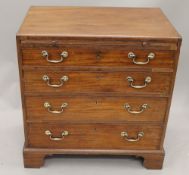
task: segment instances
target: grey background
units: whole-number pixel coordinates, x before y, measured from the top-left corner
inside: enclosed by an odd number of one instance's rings
[[[188,91],[189,87],[189,74],[188,69],[189,59],[188,61],[189,50],[188,46],[189,42],[189,24],[188,20],[189,16],[189,1],[185,0],[76,0],[52,0],[0,0],[0,174],[6,175],[14,173],[15,174],[52,174],[56,175],[61,174],[99,174],[97,175],[104,174],[117,174],[121,175],[130,173],[138,175],[142,175],[153,174],[157,175],[162,174],[169,174],[173,175],[180,174],[185,174],[189,173],[189,126],[189,114],[188,109],[189,95]],[[24,141],[23,133],[22,118],[18,73],[15,36],[18,29],[30,5],[51,5],[74,6],[115,6],[138,7],[160,7],[164,12],[183,38],[180,60],[171,109],[169,122],[165,142],[166,155],[163,170],[147,170],[141,166],[141,162],[132,158],[125,159],[123,158],[116,158],[112,159],[106,158],[74,158],[70,157],[66,158],[56,158],[46,160],[45,168],[37,169],[24,169],[22,162],[22,149]]]

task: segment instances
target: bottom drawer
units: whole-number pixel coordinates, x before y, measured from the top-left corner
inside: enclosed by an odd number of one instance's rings
[[[162,133],[162,126],[160,125],[123,124],[117,124],[119,125],[113,124],[55,124],[30,123],[28,126],[28,147],[47,148],[52,148],[75,149],[141,149],[160,149],[160,141]]]

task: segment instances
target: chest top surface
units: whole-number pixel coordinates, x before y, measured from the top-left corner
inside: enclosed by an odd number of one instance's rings
[[[138,38],[175,39],[180,38],[180,36],[159,8],[135,8],[95,7],[31,7],[20,29],[17,34],[19,36],[44,36],[67,37],[81,37],[88,38],[92,37],[99,38],[106,38],[110,37],[117,38]]]

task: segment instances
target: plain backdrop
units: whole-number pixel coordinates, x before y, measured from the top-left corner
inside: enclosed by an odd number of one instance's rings
[[[31,175],[35,174],[40,175],[46,175],[50,174],[57,175],[61,174],[78,175],[94,174],[103,175],[127,174],[138,175],[160,175],[158,174],[168,175],[189,174],[189,111],[188,113],[189,105],[189,51],[189,0],[0,0],[0,174],[3,175],[17,174],[22,175]],[[78,157],[56,158],[46,160],[45,166],[40,169],[24,169],[22,162],[22,149],[24,141],[23,130],[21,105],[19,83],[15,37],[19,27],[28,9],[31,5],[35,6],[40,5],[45,6],[49,5],[58,6],[109,6],[142,7],[160,7],[164,12],[183,38],[182,46],[175,87],[165,142],[166,157],[165,158],[163,170],[147,170],[141,166],[141,162],[133,158],[95,158],[91,157],[87,158]]]

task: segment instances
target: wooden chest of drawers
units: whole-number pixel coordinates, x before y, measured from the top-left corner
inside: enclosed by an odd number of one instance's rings
[[[162,167],[164,156],[163,144],[175,78],[181,42],[180,36],[158,8],[121,8],[43,7],[32,7],[29,12],[17,35],[18,55],[23,106],[25,135],[24,158],[25,167],[42,167],[45,156],[57,154],[106,155],[131,155],[144,158],[144,164],[146,168],[158,169]]]

